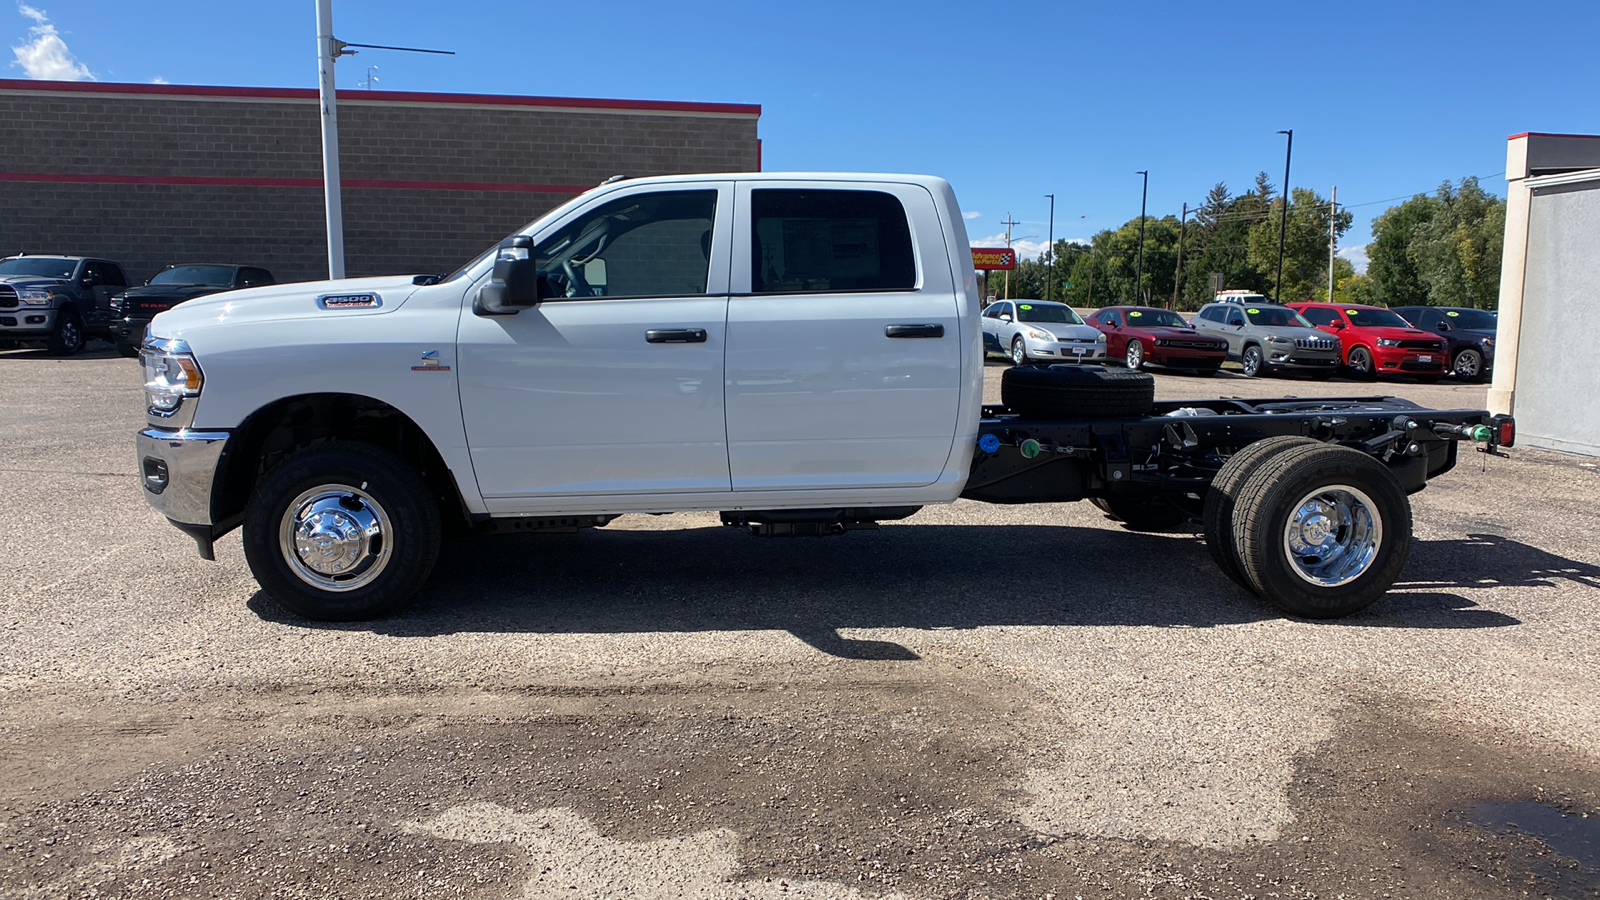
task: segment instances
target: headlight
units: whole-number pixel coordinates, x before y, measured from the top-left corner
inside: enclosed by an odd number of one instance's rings
[[[1154,339],[1153,344],[1158,347],[1163,347],[1168,346],[1169,342],[1167,339],[1162,338]]]
[[[177,409],[185,397],[194,397],[200,394],[204,382],[203,374],[188,345],[183,340],[170,340],[152,339],[141,348],[141,360],[145,382],[144,390],[149,411],[158,415],[168,415]]]
[[[1380,338],[1376,342],[1379,347],[1396,347],[1400,346],[1401,340]]]
[[[22,305],[37,306],[47,306],[51,301],[51,295],[48,290],[40,289],[22,289],[18,291],[18,300]]]
[[[1276,335],[1268,335],[1267,340],[1272,343],[1278,343],[1287,344],[1294,343],[1292,339]]]
[[[1096,343],[1106,343],[1107,337],[1103,332],[1097,334],[1096,339]]]
[[[123,313],[126,301],[125,294],[117,294],[110,299],[109,304],[111,310],[113,314],[120,315]]]
[[[1035,340],[1050,342],[1056,342],[1055,336],[1047,331],[1037,330],[1028,330],[1028,336]]]

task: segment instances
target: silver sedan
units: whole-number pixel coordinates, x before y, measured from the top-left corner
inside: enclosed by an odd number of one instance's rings
[[[981,318],[985,353],[1004,353],[1017,365],[1035,362],[1091,363],[1102,364],[1106,361],[1106,335],[1088,325],[1066,304],[1025,299],[998,300],[986,307]]]

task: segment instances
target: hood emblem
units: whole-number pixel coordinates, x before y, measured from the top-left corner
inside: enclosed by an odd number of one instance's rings
[[[451,367],[439,364],[439,350],[425,350],[421,355],[420,364],[411,366],[411,371],[428,371],[449,372]]]
[[[325,310],[332,309],[377,308],[382,306],[381,296],[372,292],[351,293],[326,294],[315,297],[318,307]]]

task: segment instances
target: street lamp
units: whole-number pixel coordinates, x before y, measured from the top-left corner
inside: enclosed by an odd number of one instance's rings
[[[1282,208],[1280,218],[1280,239],[1275,286],[1275,300],[1279,303],[1283,302],[1281,291],[1282,277],[1286,232],[1286,222],[1289,200],[1292,195],[1289,186],[1290,164],[1292,153],[1292,140],[1293,130],[1289,129],[1276,132],[1287,136],[1284,183],[1282,194]]]
[[[1143,268],[1143,247],[1145,231],[1145,216],[1148,181],[1148,170],[1140,170],[1135,173],[1143,176],[1143,186],[1141,194],[1141,207],[1138,249],[1138,258],[1136,282],[1136,302],[1143,302],[1142,280]]]
[[[1052,294],[1052,283],[1054,279],[1053,268],[1053,216],[1055,195],[1051,193],[1044,196],[1050,199],[1049,232],[1047,251],[1046,284],[1045,301],[1050,301]]]

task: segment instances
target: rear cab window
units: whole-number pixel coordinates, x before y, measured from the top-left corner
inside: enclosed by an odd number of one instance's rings
[[[815,189],[757,188],[750,192],[751,292],[755,294],[833,293],[907,291],[917,288],[917,262],[906,210],[900,199],[886,192],[866,189],[819,188]]]

